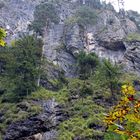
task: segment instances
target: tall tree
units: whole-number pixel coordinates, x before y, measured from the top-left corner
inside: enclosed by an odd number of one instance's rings
[[[121,75],[121,71],[120,66],[116,65],[118,64],[113,64],[108,60],[103,60],[103,61],[98,68],[95,73],[95,79],[93,79],[97,82],[98,82],[99,85],[102,86],[109,88],[111,93],[112,93],[112,95],[115,93],[118,87],[118,85],[119,79]]]
[[[15,64],[14,73],[16,86],[15,92],[21,97],[25,95],[29,94],[37,88],[37,82],[39,74],[40,67],[41,63],[42,49],[43,44],[41,39],[37,39],[37,37],[33,36],[28,36],[30,35],[25,36],[25,34],[22,38],[15,42],[15,45],[14,54],[16,62]]]
[[[1,47],[0,50],[0,94],[3,94],[3,100],[6,101],[17,101],[25,96],[29,94],[37,88],[37,84],[41,69],[42,53],[42,48],[43,44],[42,40],[38,38],[34,35],[33,36],[27,35],[23,35],[19,40],[15,41],[12,45],[12,47]]]

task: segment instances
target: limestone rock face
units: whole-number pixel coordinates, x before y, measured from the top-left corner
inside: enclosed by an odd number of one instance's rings
[[[8,35],[7,41],[9,41],[9,42],[13,39],[17,38],[18,37],[18,33],[22,31],[22,32],[26,32],[27,30],[27,28],[30,23],[34,18],[33,14],[34,12],[35,6],[42,0],[2,0],[1,3],[3,2],[3,7],[0,8],[0,26],[1,26],[7,29]]]
[[[125,53],[125,60],[127,64],[129,70],[135,71],[134,72],[139,74],[140,72],[140,42],[136,41],[133,42],[129,42],[128,44],[128,41],[125,45],[127,49]]]
[[[112,11],[106,10],[105,10],[99,14],[98,15],[97,22],[95,25],[86,27],[83,32],[81,28],[78,24],[63,25],[65,24],[63,23],[58,24],[60,25],[54,25],[52,29],[51,27],[51,32],[49,32],[48,39],[46,34],[45,53],[49,60],[57,61],[58,65],[63,68],[66,74],[66,76],[68,76],[72,77],[76,75],[76,67],[72,67],[76,65],[76,61],[75,57],[79,51],[84,50],[88,52],[94,52],[102,58],[106,58],[111,60],[112,62],[116,62],[121,63],[125,61],[124,55],[126,50],[125,44],[123,40],[128,34],[136,32],[138,31],[136,24],[128,18],[122,19],[119,15],[118,13]],[[70,18],[71,14],[67,16]]]
[[[106,10],[99,14],[97,26],[96,25],[94,30],[98,33],[100,30],[100,34],[99,32],[98,37],[101,41],[109,42],[113,42],[121,40],[127,35],[125,34],[128,34],[132,32],[136,32],[137,31],[137,27],[136,27],[135,23],[134,23],[130,20],[127,18],[122,19],[122,18],[118,16],[120,15],[111,11]]]
[[[67,51],[74,55],[76,53],[78,52],[76,51],[83,50],[84,46],[84,42],[82,42],[82,37],[79,35],[81,35],[80,32],[80,27],[76,24],[71,26],[66,26],[65,29],[64,39]]]

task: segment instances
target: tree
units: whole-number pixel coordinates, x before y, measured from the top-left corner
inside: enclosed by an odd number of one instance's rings
[[[59,21],[58,11],[56,9],[55,5],[53,3],[49,2],[50,3],[42,3],[36,6],[36,8],[34,14],[34,21],[33,21],[31,26],[29,28],[34,30],[37,33],[41,35],[43,34],[43,31],[45,26],[49,26],[51,22],[55,23],[56,25]]]
[[[119,79],[121,75],[121,71],[120,66],[116,65],[118,64],[113,64],[108,60],[103,60],[103,61],[99,66],[95,73],[94,78],[95,81],[102,87],[102,86],[105,87],[109,88],[112,95],[117,92]]]
[[[76,21],[79,25],[83,27],[89,25],[94,25],[96,22],[97,16],[96,18],[97,15],[95,11],[96,10],[94,10],[89,7],[85,6],[81,6],[78,10],[77,8],[76,14],[75,12]]]
[[[82,51],[83,52],[80,52],[77,58],[78,67],[79,71],[79,75],[81,79],[86,79],[93,74],[93,73],[95,69],[99,63],[99,61],[98,56],[94,53],[86,54],[86,53]]]
[[[42,53],[42,48],[43,44],[41,39],[38,39],[34,34],[33,36],[27,35],[23,35],[19,40],[15,41],[14,46],[1,48],[0,53],[0,86],[1,92],[3,95],[3,103],[4,101],[8,101],[12,102],[14,101],[18,101],[21,99],[25,96],[36,90],[38,78],[39,78]]]
[[[37,38],[38,37],[32,36],[28,36],[30,35],[25,36],[25,35],[20,38],[22,39],[17,40],[15,43],[14,53],[15,61],[16,61],[14,67],[14,74],[13,72],[11,76],[12,78],[12,75],[15,80],[16,87],[14,92],[17,93],[19,94],[17,95],[21,98],[24,96],[29,94],[37,88],[37,83],[39,72],[40,67],[41,63],[42,49],[42,40]]]
[[[140,101],[134,88],[132,85],[123,85],[121,90],[123,97],[122,95],[121,99],[116,106],[112,107],[111,111],[109,112],[105,118],[104,122],[106,123],[107,127],[107,132],[105,136],[105,139],[108,140],[113,140],[111,139],[118,140],[139,140],[140,138]],[[117,134],[119,135],[116,135]]]

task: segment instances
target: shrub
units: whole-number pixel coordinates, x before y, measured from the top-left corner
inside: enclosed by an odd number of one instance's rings
[[[42,100],[54,99],[58,102],[60,103],[64,103],[67,102],[68,98],[68,92],[66,88],[64,88],[56,92],[54,91],[47,90],[43,88],[38,89],[36,92],[34,92],[26,98],[29,100],[40,100],[44,99]]]
[[[101,121],[103,118],[102,112],[105,110],[102,107],[95,104],[90,96],[88,96],[83,99],[79,99],[70,103],[69,108],[66,109],[69,110],[69,113],[71,117],[70,119],[65,121],[59,125],[59,135],[58,139],[63,140],[67,139],[72,140],[78,138],[83,140],[87,139],[85,140],[98,139],[99,136],[101,140],[102,139],[103,133],[100,129],[104,127],[102,121]]]

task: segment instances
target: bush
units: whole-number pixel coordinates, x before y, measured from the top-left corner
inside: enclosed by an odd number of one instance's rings
[[[54,91],[47,90],[43,88],[38,89],[36,92],[34,92],[26,98],[29,100],[43,100],[41,99],[45,100],[54,99],[58,102],[60,103],[64,103],[67,102],[68,98],[68,92],[66,88],[64,88],[56,92]]]

